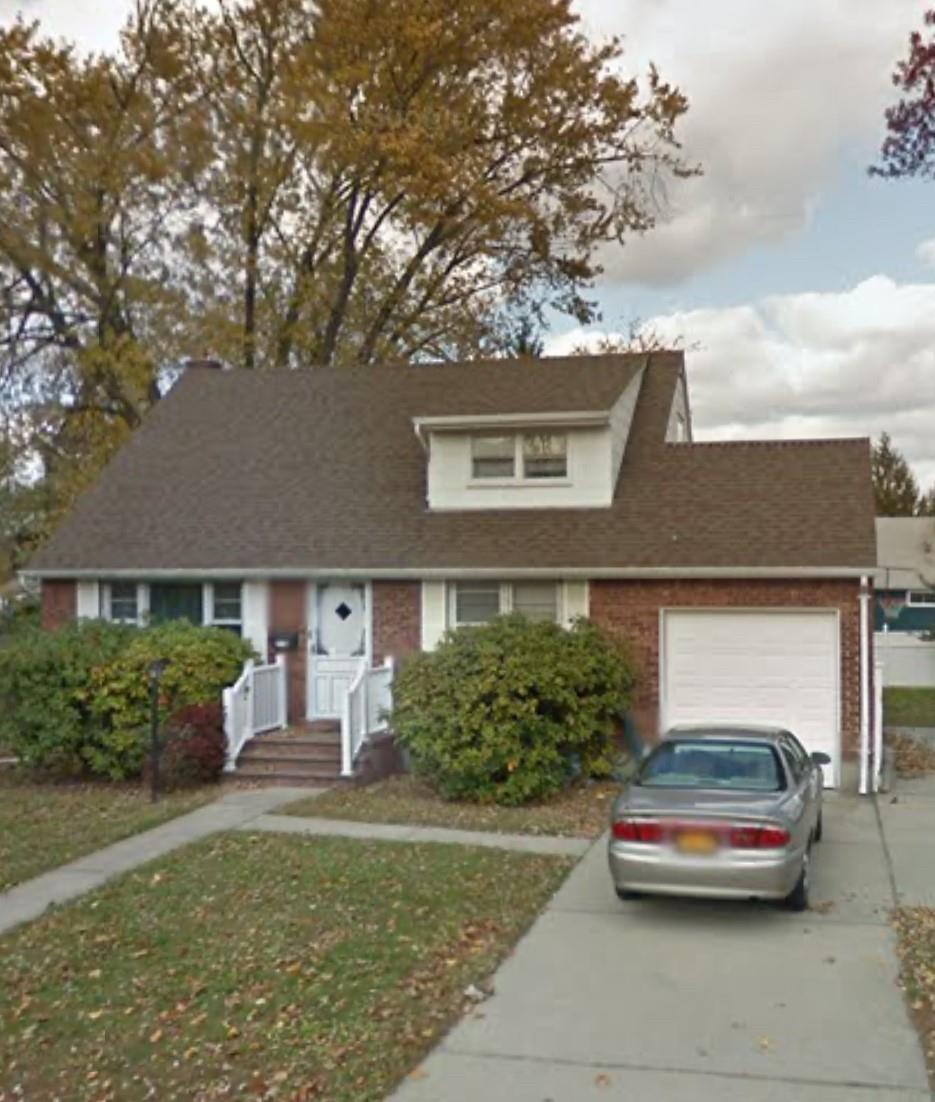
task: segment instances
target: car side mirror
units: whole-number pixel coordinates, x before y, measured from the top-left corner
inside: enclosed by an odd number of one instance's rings
[[[818,751],[811,753],[810,757],[813,763],[820,766],[829,765],[831,764],[831,757],[826,753]]]

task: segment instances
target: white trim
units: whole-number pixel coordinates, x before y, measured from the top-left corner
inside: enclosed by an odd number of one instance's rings
[[[760,606],[752,605],[739,607],[718,605],[675,605],[658,608],[658,682],[657,705],[657,730],[660,735],[671,726],[666,715],[665,616],[669,613],[721,613],[757,615],[762,614],[794,614],[833,615],[835,622],[833,659],[835,676],[834,718],[837,758],[833,763],[834,772],[833,781],[834,787],[840,787],[843,761],[842,700],[843,684],[841,630],[841,609],[829,606],[791,606],[778,605]]]
[[[870,679],[871,675],[870,662],[870,601],[873,595],[870,578],[865,576],[861,580],[861,587],[858,597],[860,623],[859,627],[860,683],[860,718],[859,741],[860,752],[859,793],[866,794],[871,790],[870,769],[871,744],[870,739]]]
[[[416,435],[425,446],[426,432],[458,432],[472,429],[541,426],[572,428],[602,426],[610,424],[610,411],[585,410],[530,413],[461,415],[414,417],[412,421]]]
[[[76,584],[76,619],[96,619],[100,618],[101,602],[100,584],[96,581],[81,581]]]
[[[134,568],[104,570],[96,569],[57,569],[22,571],[18,576],[23,579],[77,579],[86,578],[172,580],[288,579],[292,580],[377,579],[437,579],[521,577],[641,580],[700,579],[858,579],[874,570],[873,566],[782,567],[707,566],[687,567],[556,566],[549,567],[500,566],[483,568],[459,566],[436,567],[320,568],[305,567],[192,569],[168,568],[158,570]]]
[[[905,607],[922,608],[935,608],[935,589],[920,587],[919,588],[906,590]],[[932,595],[930,600],[916,601],[912,599],[913,593],[923,593]]]

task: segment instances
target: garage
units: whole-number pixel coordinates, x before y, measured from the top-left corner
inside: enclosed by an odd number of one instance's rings
[[[838,785],[840,774],[839,662],[839,622],[836,610],[663,610],[662,617],[660,717],[663,729],[680,723],[707,722],[779,724],[794,732],[809,751],[825,751],[833,761],[825,770],[827,784]]]

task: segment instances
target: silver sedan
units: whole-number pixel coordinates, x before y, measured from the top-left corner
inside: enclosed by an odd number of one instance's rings
[[[823,753],[808,754],[792,732],[773,727],[708,725],[672,728],[643,761],[637,774],[615,801],[612,812],[608,859],[615,888],[621,899],[646,893],[725,898],[754,898],[784,901],[794,911],[807,908],[812,845],[822,836],[822,766],[831,760]]]

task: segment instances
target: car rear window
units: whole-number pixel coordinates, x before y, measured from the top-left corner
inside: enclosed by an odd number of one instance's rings
[[[719,740],[715,741],[690,740],[668,741],[659,745],[644,762],[638,778],[638,784],[649,787],[697,788],[757,791],[778,791],[785,787],[783,771],[774,748],[769,745],[738,741]]]

